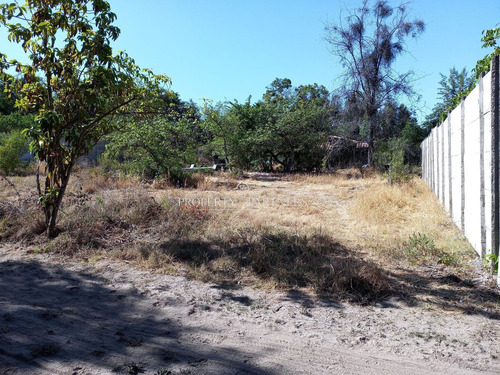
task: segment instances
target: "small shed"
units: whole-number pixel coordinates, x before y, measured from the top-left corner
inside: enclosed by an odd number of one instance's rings
[[[325,164],[326,168],[344,168],[367,164],[368,162],[368,149],[369,147],[368,143],[363,141],[352,139],[342,136],[330,135],[325,145],[326,149]]]

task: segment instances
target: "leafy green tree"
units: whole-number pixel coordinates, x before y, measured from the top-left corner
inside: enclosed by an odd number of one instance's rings
[[[20,131],[14,131],[9,134],[0,134],[0,171],[8,175],[14,172],[15,170],[23,165],[22,156],[28,149],[28,141],[26,137],[22,135]]]
[[[231,165],[239,169],[255,169],[267,171],[272,171],[272,161],[270,156],[265,147],[261,128],[266,121],[264,109],[261,101],[251,105],[251,96],[243,104],[236,101],[232,103],[225,114],[224,118],[232,132],[228,133],[228,149],[231,160]]]
[[[490,70],[491,62],[493,56],[500,55],[500,47],[499,43],[500,35],[500,27],[492,29],[484,30],[483,32],[483,36],[481,40],[483,43],[482,48],[488,48],[492,47],[495,49],[489,54],[488,54],[482,59],[477,62],[476,66],[473,70],[476,76],[476,80],[482,73],[486,73]]]
[[[267,153],[275,163],[281,164],[286,172],[304,170],[312,170],[320,167],[322,159],[322,150],[321,145],[325,143],[330,129],[330,110],[329,93],[325,87],[317,85],[303,85],[293,89],[290,79],[275,79],[264,94],[262,105],[266,122],[260,128],[259,134],[263,145]]]
[[[280,164],[284,171],[310,171],[321,167],[323,150],[322,146],[326,141],[331,128],[330,122],[333,111],[327,89],[318,85],[305,85],[293,88],[291,81],[287,78],[281,79],[276,78],[267,88],[262,100],[252,105],[249,100],[244,104],[235,103],[227,110],[226,119],[232,128],[230,150],[235,166],[246,169],[258,169],[269,171],[273,169],[273,165]]]
[[[34,118],[33,114],[22,115],[15,107],[15,99],[11,96],[9,97],[8,93],[4,91],[5,86],[0,79],[0,133],[9,133],[14,130],[21,130],[33,127]]]
[[[416,121],[408,121],[402,131],[401,136],[403,143],[403,150],[404,154],[405,162],[411,165],[419,165],[421,161],[421,151],[420,146],[421,142],[425,139],[428,134],[426,130],[420,126],[418,124]]]
[[[375,130],[376,139],[384,140],[400,136],[404,128],[408,122],[417,123],[414,115],[406,105],[397,103],[392,100],[387,102],[377,115],[377,126]]]
[[[440,72],[441,80],[439,81],[438,96],[438,100],[431,113],[425,118],[424,127],[428,131],[439,124],[444,121],[448,113],[460,104],[462,97],[467,96],[469,92],[475,87],[475,81],[474,77],[470,75],[464,67],[460,72],[454,67],[451,68],[448,77],[441,73]]]
[[[405,4],[393,7],[385,0],[375,1],[372,6],[370,0],[364,0],[360,8],[348,14],[344,21],[337,24],[332,23],[326,26],[326,38],[332,54],[338,57],[344,69],[344,94],[347,97],[353,94],[363,111],[363,116],[358,121],[367,123],[367,139],[369,146],[369,165],[373,164],[372,158],[376,136],[376,121],[378,112],[388,100],[402,94],[412,95],[411,79],[412,71],[400,74],[394,70],[394,63],[397,57],[405,52],[406,40],[410,38],[416,38],[424,29],[424,23],[419,20],[409,20],[408,10]]]
[[[229,168],[231,168],[232,155],[230,155],[235,141],[233,138],[236,130],[235,121],[231,121],[228,114],[229,106],[228,104],[219,102],[214,105],[211,100],[205,99],[203,105],[203,114],[204,118],[203,125],[204,129],[209,133],[207,142],[212,155],[223,155]]]
[[[377,137],[374,156],[377,164],[381,165],[393,163],[393,158],[397,158],[397,163],[401,163],[401,158],[405,164],[416,165],[420,163],[420,144],[427,134],[426,130],[419,126],[414,114],[403,104],[398,105],[391,101],[386,104],[380,111],[378,115],[377,122],[378,126],[376,131]]]
[[[33,140],[31,147],[40,161],[46,164],[46,176],[43,188],[37,178],[39,199],[45,214],[46,233],[50,238],[56,235],[56,222],[61,203],[75,162],[81,156],[86,154],[103,135],[112,131],[114,126],[113,115],[122,112],[134,113],[151,111],[154,106],[154,101],[163,86],[169,83],[168,77],[155,75],[150,71],[141,69],[124,52],[113,56],[111,44],[119,35],[120,31],[113,23],[116,17],[105,0],[26,0],[22,6],[17,3],[0,4],[0,27],[7,28],[9,41],[19,43],[26,54],[23,60],[8,60],[6,56],[0,53],[0,78],[6,86],[6,91],[16,93],[16,108],[27,113],[35,112],[35,124],[26,132]],[[18,72],[15,76],[9,73],[13,71]]]
[[[120,123],[117,130],[108,136],[107,155],[124,161],[131,165],[134,173],[150,178],[161,176],[166,176],[175,182],[181,181],[183,176],[182,167],[187,164],[194,163],[196,158],[197,139],[199,123],[199,114],[195,104],[182,102],[176,93],[171,92],[163,95],[163,104],[161,114],[150,118],[132,118],[126,117],[119,119]]]

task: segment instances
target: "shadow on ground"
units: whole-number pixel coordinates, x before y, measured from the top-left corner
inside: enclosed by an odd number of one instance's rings
[[[204,279],[229,289],[251,282],[265,284],[287,290],[309,289],[319,296],[340,297],[347,301],[363,304],[370,303],[391,294],[389,280],[382,269],[373,262],[363,259],[360,253],[349,249],[334,240],[329,236],[318,234],[300,236],[292,233],[266,230],[259,232],[251,231],[238,233],[238,235],[224,237],[222,241],[210,241],[197,239],[183,240],[176,239],[164,242],[160,245],[161,250],[176,261],[181,263],[189,269],[191,276]],[[247,275],[247,281],[239,284],[242,274]],[[200,268],[203,273],[200,277]]]
[[[404,303],[410,306],[420,303],[424,303],[431,307],[439,309],[460,311],[466,314],[477,314],[496,320],[500,319],[500,291],[498,287],[481,285],[476,285],[469,280],[454,274],[451,269],[447,269],[443,267],[429,267],[420,267],[413,269],[398,269],[388,273],[395,294]]]
[[[453,309],[468,314],[478,314],[495,319],[500,319],[500,294],[498,288],[476,285],[456,275],[454,269],[436,264],[432,266],[415,266],[402,268],[386,261],[383,265],[370,259],[360,252],[343,246],[328,236],[320,235],[300,236],[285,232],[273,233],[270,229],[259,233],[241,233],[238,237],[225,239],[224,242],[210,242],[202,240],[175,240],[162,243],[161,248],[176,260],[182,262],[189,268],[195,270],[206,269],[206,280],[217,284],[220,288],[230,290],[238,287],[235,283],[241,273],[245,272],[261,282],[277,286],[288,293],[286,298],[305,306],[311,306],[320,299],[322,305],[341,309],[343,301],[363,305],[370,304],[377,304],[383,307],[397,307],[399,303],[410,306],[422,303],[440,309]],[[304,289],[309,289],[313,293],[305,293]]]
[[[41,264],[34,261],[7,261],[0,263],[0,373],[39,374],[61,373],[88,374],[85,369],[90,368],[94,371],[109,373],[113,372],[130,374],[172,369],[172,374],[182,371],[186,373],[209,373],[203,369],[210,368],[216,373],[273,374],[270,370],[256,367],[246,361],[243,354],[232,348],[215,350],[208,344],[194,344],[185,340],[192,332],[168,314],[169,308],[186,301],[173,299],[162,302],[162,308],[158,308],[131,286],[113,284],[105,278],[84,272],[73,272],[58,266]],[[249,302],[241,299],[241,303]]]

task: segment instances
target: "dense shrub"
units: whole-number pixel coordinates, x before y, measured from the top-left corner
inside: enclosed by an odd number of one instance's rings
[[[18,131],[13,131],[9,134],[0,134],[0,171],[8,175],[13,173],[17,169],[24,165],[24,163],[21,158],[24,153],[28,150],[28,139]]]

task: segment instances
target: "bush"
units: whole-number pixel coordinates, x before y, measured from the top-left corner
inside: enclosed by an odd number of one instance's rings
[[[28,142],[27,138],[18,131],[14,131],[7,135],[0,135],[0,171],[8,175],[13,173],[17,169],[25,164],[21,158],[24,153],[28,151]]]
[[[389,166],[390,182],[401,183],[407,182],[412,179],[409,165],[405,163],[405,149],[406,145],[403,139],[399,138],[395,138],[382,142],[378,144],[375,153],[375,160],[380,169]]]
[[[409,170],[409,166],[404,163],[404,150],[398,150],[393,153],[391,162],[392,166],[392,174],[391,176],[392,182],[398,183],[402,183],[410,181],[412,177]]]

